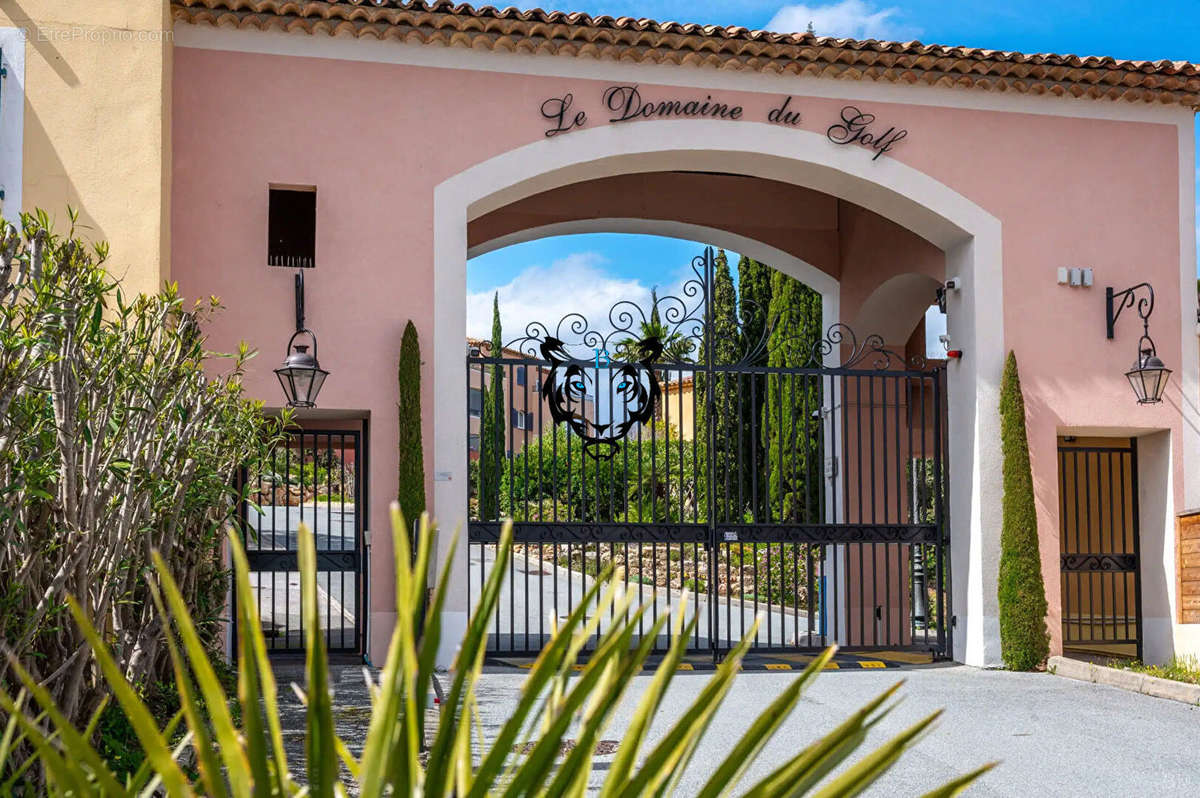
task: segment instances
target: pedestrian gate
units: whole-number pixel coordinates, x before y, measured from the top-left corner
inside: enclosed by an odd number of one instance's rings
[[[262,452],[242,469],[247,498],[243,511],[243,538],[250,569],[250,589],[254,592],[269,651],[304,651],[304,628],[301,611],[297,545],[299,526],[302,522],[314,531],[317,554],[317,586],[319,621],[329,652],[362,652],[362,598],[365,594],[363,543],[364,503],[363,486],[357,476],[363,463],[360,431],[302,431],[291,432],[284,443]]]
[[[1141,659],[1141,600],[1136,439],[1087,438],[1065,437],[1059,439],[1060,549],[1063,648],[1081,653],[1119,658]]]
[[[837,643],[854,648],[916,649],[946,656],[951,649],[948,536],[944,521],[944,375],[942,369],[888,350],[878,335],[859,339],[843,324],[822,333],[796,311],[773,315],[743,297],[740,314],[722,313],[713,293],[716,259],[707,248],[677,297],[655,297],[651,308],[624,301],[613,307],[602,328],[573,313],[553,327],[536,323],[499,352],[478,341],[467,352],[469,451],[469,589],[473,603],[492,567],[503,518],[514,518],[516,547],[488,640],[492,654],[536,654],[548,639],[552,621],[572,612],[600,569],[614,560],[629,588],[658,615],[687,597],[687,614],[698,619],[689,647],[724,652],[745,636],[757,614],[766,616],[752,643],[756,649],[805,651]]]

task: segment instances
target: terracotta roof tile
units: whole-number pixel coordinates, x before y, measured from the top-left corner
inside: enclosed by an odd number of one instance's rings
[[[808,75],[1087,98],[1178,104],[1200,110],[1200,66],[1186,61],[1135,61],[1096,56],[1038,54],[925,44],[825,37],[804,33],[779,33],[743,28],[655,21],[630,17],[590,16],[583,13],[507,8],[415,0],[171,0],[175,20],[225,27],[335,34],[513,52],[546,53],[611,60],[698,65],[772,73]]]

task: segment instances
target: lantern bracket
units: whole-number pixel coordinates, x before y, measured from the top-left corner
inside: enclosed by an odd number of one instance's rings
[[[1147,282],[1142,282],[1127,289],[1117,292],[1110,286],[1106,288],[1106,335],[1109,340],[1114,338],[1115,323],[1125,308],[1136,307],[1136,312],[1143,322],[1144,331],[1142,336],[1153,348],[1153,343],[1149,338],[1148,329],[1149,319],[1153,311],[1155,298],[1153,287]],[[1141,289],[1145,289],[1145,294],[1139,297],[1136,293]]]
[[[295,310],[296,328],[297,332],[305,330],[305,298],[304,275],[302,269],[298,269],[294,277],[295,295]]]

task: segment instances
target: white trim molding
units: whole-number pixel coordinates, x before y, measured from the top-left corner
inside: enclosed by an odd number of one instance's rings
[[[633,218],[589,218],[533,227],[495,238],[470,248],[467,254],[468,259],[509,246],[555,236],[596,233],[620,233],[662,236],[704,243],[756,259],[773,267],[804,283],[822,296],[823,302],[838,302],[839,282],[824,271],[789,253],[745,236],[714,227],[674,221]]]
[[[3,199],[0,203],[0,214],[12,221],[22,209],[23,155],[23,134],[26,30],[20,28],[0,27],[0,67],[5,74],[0,80],[0,188],[3,192]]]
[[[720,171],[787,182],[837,196],[879,214],[915,232],[945,251],[947,275],[960,277],[964,285],[949,299],[949,334],[973,355],[949,367],[949,524],[953,565],[954,659],[981,667],[1000,663],[997,588],[1002,489],[998,399],[1004,357],[1001,222],[977,204],[924,173],[896,161],[872,161],[869,152],[853,148],[830,148],[823,135],[751,122],[672,120],[650,125],[604,126],[526,145],[476,164],[442,183],[434,191],[434,395],[465,396],[466,376],[462,361],[466,321],[467,221],[533,194],[601,176],[673,170]],[[450,477],[434,482],[434,508],[448,523],[460,520],[467,505],[466,419],[456,401],[434,403],[433,471]],[[452,570],[444,641],[456,641],[466,618],[467,546],[459,547]],[[647,222],[643,231],[670,234],[674,222]],[[450,642],[439,654],[439,665],[449,665],[455,655]]]

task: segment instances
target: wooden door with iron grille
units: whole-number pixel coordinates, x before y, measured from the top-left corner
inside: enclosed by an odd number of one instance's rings
[[[1118,658],[1141,658],[1141,632],[1136,439],[1060,437],[1058,445],[1060,512],[1060,552],[1063,649],[1069,652]]]

